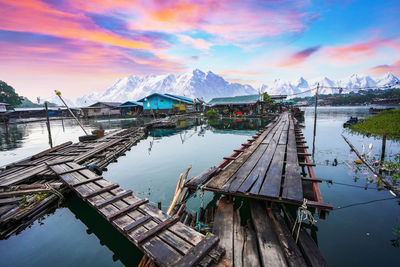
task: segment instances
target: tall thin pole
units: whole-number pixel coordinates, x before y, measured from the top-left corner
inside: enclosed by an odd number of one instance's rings
[[[56,94],[60,99],[68,110],[73,117],[78,123],[79,125],[82,129],[87,136],[88,134],[81,123],[76,117],[74,114],[70,109],[61,96],[61,92],[60,92],[56,90],[55,89]]]
[[[49,143],[51,148],[53,148],[53,144],[52,140],[50,124],[48,109],[48,103],[46,102],[44,103],[46,114],[46,122],[48,133]]]
[[[314,124],[313,139],[313,143],[312,156],[314,162],[315,146],[316,129],[317,117],[317,111],[318,99],[319,83],[317,85],[315,97],[315,103],[314,120]]]
[[[382,144],[381,160],[381,165],[384,161],[385,157],[386,141],[386,134],[387,136],[386,132],[383,133]]]

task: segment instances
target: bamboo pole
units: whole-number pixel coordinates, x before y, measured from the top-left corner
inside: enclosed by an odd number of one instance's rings
[[[47,100],[44,104],[46,113],[46,124],[48,132],[49,143],[51,148],[53,148],[53,145],[51,132],[49,116],[48,109],[48,105]]]
[[[346,142],[356,154],[361,161],[379,178],[383,181],[383,182],[390,190],[392,192],[397,196],[395,197],[399,197],[400,195],[396,188],[395,188],[378,174],[376,171],[362,156],[358,151],[345,136],[342,135],[342,136]]]
[[[73,117],[78,123],[79,125],[82,129],[87,136],[88,134],[81,123],[76,117],[75,115],[70,109],[66,103],[61,96],[61,92],[56,90],[55,89],[56,94],[60,99],[68,110]]]

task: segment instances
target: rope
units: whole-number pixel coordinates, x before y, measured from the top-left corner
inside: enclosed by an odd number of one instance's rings
[[[296,244],[298,241],[299,235],[301,227],[301,223],[305,220],[307,219],[311,224],[315,224],[316,222],[312,214],[307,208],[307,199],[304,198],[303,203],[298,209],[295,223],[294,224],[292,230],[292,236],[296,229],[297,224],[298,225],[296,233]]]
[[[53,193],[59,198],[58,205],[59,208],[62,201],[64,198],[63,194],[59,191],[53,187],[52,187],[50,183],[47,182],[43,185],[45,185],[46,189],[50,190]]]
[[[202,207],[204,210],[204,191],[203,189],[199,184],[198,188],[200,189],[197,193],[197,194],[201,200],[201,206],[199,206],[196,218],[196,224],[198,228],[198,231],[201,232],[201,228],[209,229],[209,226],[200,222],[199,218],[201,209]]]

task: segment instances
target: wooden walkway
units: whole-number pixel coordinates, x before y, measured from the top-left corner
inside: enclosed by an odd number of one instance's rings
[[[284,217],[276,206],[267,208],[266,201],[258,200],[250,200],[250,211],[251,219],[244,223],[241,223],[240,208],[234,210],[233,202],[224,197],[219,201],[212,232],[220,237],[220,244],[226,251],[220,262],[219,266],[293,266],[297,267],[308,266],[329,266],[321,252],[309,234],[303,228],[299,235],[299,240],[297,244],[290,231],[293,221],[285,208],[283,209]]]
[[[237,157],[228,157],[223,159],[230,160],[231,163],[224,169],[212,167],[188,182],[187,185],[190,188],[195,188],[200,185],[204,185],[202,189],[230,195],[235,195],[300,205],[303,203],[303,194],[302,181],[308,179],[301,176],[300,167],[309,166],[316,166],[312,163],[298,160],[303,159],[306,153],[297,151],[304,148],[304,141],[296,140],[295,123],[294,118],[288,113],[283,113],[273,122],[266,126],[264,130],[259,132],[254,138],[249,140],[249,144],[244,144],[241,149],[235,150]],[[331,209],[331,205],[326,203],[309,200],[307,204],[309,206]]]
[[[78,196],[84,200],[107,220],[126,237],[137,246],[156,263],[161,266],[208,266],[218,261],[222,255],[223,251],[218,245],[219,239],[216,235],[210,234],[206,236],[179,222],[179,216],[175,215],[171,217],[155,207],[149,204],[147,199],[140,199],[133,195],[132,191],[122,189],[118,184],[114,184],[97,175],[80,165],[73,162],[67,162],[48,166],[61,180],[67,184]]]

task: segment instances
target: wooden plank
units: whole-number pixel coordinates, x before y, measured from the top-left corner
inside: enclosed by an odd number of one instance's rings
[[[314,241],[305,229],[301,228],[300,230],[298,242],[298,246],[299,246],[306,261],[309,266],[318,267],[316,266],[327,267],[330,266]],[[284,212],[285,218],[288,221],[290,230],[293,226],[294,220],[288,212],[285,206],[286,205],[282,205],[282,208]]]
[[[97,181],[103,179],[103,177],[102,176],[98,176],[98,177],[88,179],[78,182],[77,182],[73,184],[70,185],[74,187],[75,187],[89,183]]]
[[[141,199],[136,202],[106,217],[110,221],[114,220],[123,215],[127,213],[137,209],[140,206],[149,202],[149,200],[147,199]]]
[[[292,236],[290,231],[287,227],[286,224],[277,209],[268,209],[267,211],[273,225],[279,241],[283,250],[285,254],[286,259],[289,265],[290,266],[295,267],[299,266],[300,267],[306,267],[307,265],[303,256],[295,241]]]
[[[207,186],[210,187],[217,188],[221,188],[237,171],[247,160],[257,148],[272,129],[274,127],[271,127],[262,133],[259,138],[255,141],[251,147],[250,147],[243,153],[231,164],[225,169],[216,176],[215,177]]]
[[[200,184],[204,184],[216,174],[220,169],[214,166],[213,166],[204,171],[197,176],[187,182],[185,186],[190,187],[196,187]]]
[[[144,242],[151,238],[158,233],[164,230],[173,224],[174,224],[179,221],[179,216],[175,215],[162,222],[155,227],[151,229],[137,237],[135,239],[138,245],[140,245]]]
[[[231,177],[229,181],[221,187],[219,188],[222,190],[230,192],[236,192],[243,182],[247,178],[249,174],[257,164],[259,160],[265,151],[268,146],[269,145],[261,143],[259,146],[255,151],[244,163],[235,174]]]
[[[280,194],[281,182],[282,178],[283,164],[285,153],[286,145],[278,145],[274,154],[271,164],[270,168],[269,168],[263,183],[258,194],[261,195],[270,197],[274,198],[278,198]]]
[[[8,198],[0,199],[0,205],[6,205],[13,204],[17,203],[23,199],[22,197],[14,197],[12,198]]]
[[[296,154],[296,148],[294,132],[290,131],[289,133],[286,158],[285,175],[283,186],[282,194],[282,198],[293,200],[301,202],[303,201],[302,178],[300,172],[298,162],[298,158]]]
[[[251,226],[250,228],[251,223],[249,227],[244,229],[244,233],[245,237],[243,249],[243,265],[239,265],[242,266],[246,266],[257,267],[262,266],[260,262],[260,258],[257,245],[257,238],[253,228]]]
[[[174,265],[174,266],[179,267],[190,267],[194,266],[210,252],[210,250],[216,246],[219,240],[219,239],[216,235],[210,234],[209,234],[194,247],[186,253],[186,254],[180,261],[175,264]]]
[[[251,210],[251,215],[252,221],[254,225],[259,249],[259,253],[261,260],[262,266],[287,266],[284,254],[275,234],[275,232],[267,215],[265,201],[250,200],[250,204]]]
[[[237,158],[235,157],[223,157],[224,160],[234,160]]]
[[[243,254],[245,237],[244,228],[241,224],[240,212],[238,208],[235,212],[234,210],[233,219],[233,266],[246,266],[248,265],[243,265],[243,259],[244,255]]]
[[[141,218],[124,227],[123,230],[126,232],[128,232],[135,229],[148,221],[152,219],[152,216],[148,215],[146,215]]]
[[[31,160],[38,159],[36,158],[42,157],[52,152],[70,145],[73,143],[70,141],[69,141],[49,149],[43,151],[30,157]]]
[[[299,162],[299,165],[302,166],[310,166],[314,167],[317,165],[315,163],[307,162]]]
[[[87,168],[86,166],[81,166],[83,167],[79,167],[77,168],[71,169],[58,173],[57,174],[61,176],[62,175],[70,173],[79,171],[83,170]]]
[[[83,196],[83,198],[91,198],[98,195],[116,188],[120,186],[117,184],[111,184],[111,185],[101,188],[95,191]]]
[[[249,191],[252,194],[258,195],[259,191],[264,180],[265,175],[270,166],[271,162],[277,146],[280,135],[279,129],[274,132],[273,136],[268,143],[268,147],[264,153],[255,167],[243,183],[238,189],[237,191],[245,193]]]
[[[233,241],[233,203],[229,201],[226,197],[222,197],[219,201],[214,221],[213,228],[212,232],[219,237],[220,240],[219,245],[225,249],[225,254],[221,260],[221,265],[226,266],[231,266],[233,262],[232,260],[233,254],[233,246],[234,248]]]
[[[323,181],[321,178],[316,178],[306,177],[302,177],[302,180],[305,181],[313,182],[317,182],[319,183]]]
[[[46,166],[51,166],[65,163],[70,162],[74,161],[72,160],[74,159],[65,159],[61,160],[52,161],[45,163],[48,165]]]
[[[103,201],[102,201],[95,203],[96,208],[101,208],[112,203],[125,197],[128,196],[132,195],[132,191],[130,190],[129,190],[117,195],[114,195],[116,196],[110,198]]]

